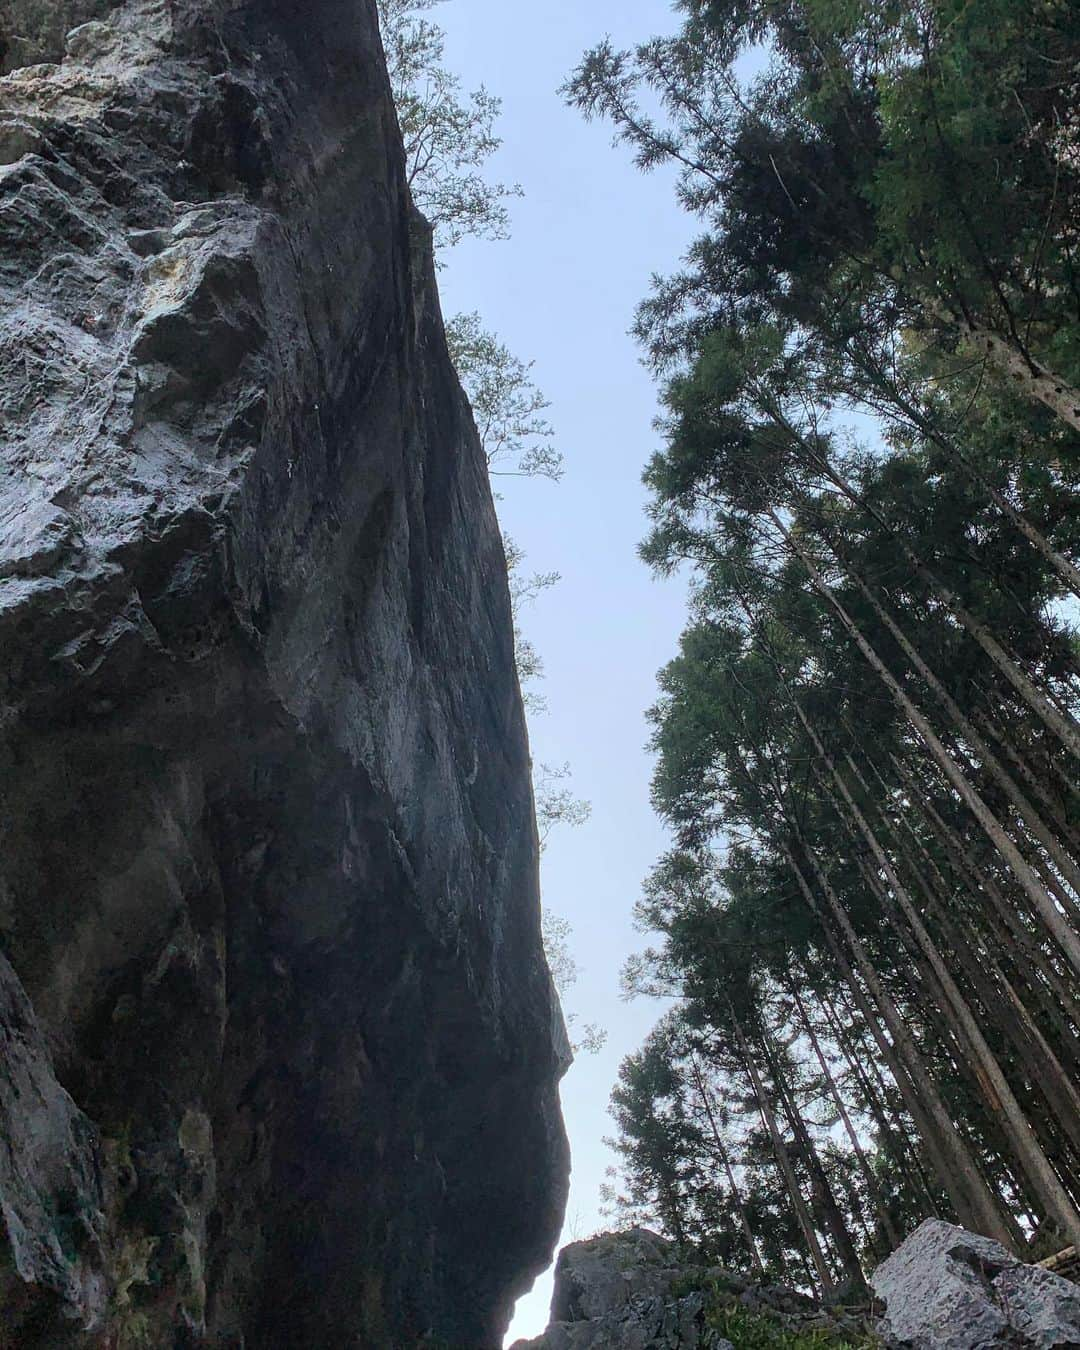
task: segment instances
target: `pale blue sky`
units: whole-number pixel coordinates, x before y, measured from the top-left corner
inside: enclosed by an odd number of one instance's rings
[[[502,504],[503,522],[538,571],[560,570],[564,580],[526,615],[527,631],[545,660],[548,713],[532,720],[533,752],[537,761],[572,764],[575,788],[594,805],[588,825],[553,836],[544,864],[545,902],[572,922],[580,979],[568,1002],[584,1021],[598,1021],[610,1032],[606,1050],[572,1068],[562,1094],[575,1163],[564,1241],[600,1228],[599,1189],[611,1158],[601,1140],[612,1128],[606,1105],[620,1060],[640,1044],[658,1014],[655,1005],[620,1002],[617,976],[627,954],[643,945],[630,916],[643,879],[666,843],[650,807],[645,710],[655,698],[655,672],[674,654],[684,615],[681,585],[655,580],[634,553],[645,528],[640,472],[654,445],[655,389],[627,330],[652,273],[674,267],[694,229],[676,208],[666,175],[641,176],[625,148],[612,149],[610,129],[565,108],[556,91],[587,48],[609,33],[618,44],[631,44],[675,24],[666,0],[552,0],[541,6],[494,0],[446,0],[432,16],[447,33],[447,63],[471,89],[482,82],[505,102],[500,127],[505,142],[491,175],[522,184],[527,196],[513,205],[513,237],[509,242],[464,244],[448,257],[441,279],[445,311],[477,310],[517,355],[535,361],[535,378],[549,399],[568,469],[563,483],[509,483]],[[537,1334],[547,1322],[550,1276],[520,1303],[511,1336]]]

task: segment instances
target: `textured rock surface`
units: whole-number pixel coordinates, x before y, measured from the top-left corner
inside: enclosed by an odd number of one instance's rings
[[[681,1298],[674,1288],[686,1277],[669,1242],[646,1229],[634,1229],[574,1243],[559,1252],[549,1328],[540,1339],[517,1342],[513,1350],[644,1350],[648,1347],[685,1347],[689,1350],[701,1345],[704,1299],[693,1291]]]
[[[886,1306],[881,1332],[887,1344],[901,1350],[986,1350],[990,1347],[1031,1348],[1046,1350],[1080,1345],[1080,1287],[1037,1266],[1024,1265],[997,1243],[935,1219],[926,1222],[876,1271],[871,1284]]]
[[[44,1039],[27,998],[10,964],[0,955],[0,1201],[7,1240],[4,1251],[5,1318],[9,1331],[25,1321],[27,1308],[42,1294],[70,1322],[93,1332],[104,1326],[106,1301],[101,1244],[104,1197],[94,1129],[56,1079]]]
[[[637,1298],[665,1297],[684,1274],[670,1243],[648,1230],[637,1228],[572,1244],[560,1253],[556,1270],[556,1282],[552,1306],[552,1319],[561,1322],[579,1322],[616,1313]]]
[[[59,61],[63,55],[66,35],[70,30],[88,21],[103,18],[116,0],[4,0],[0,10],[0,73],[38,63]]]
[[[732,1350],[731,1344],[716,1330],[714,1314],[725,1309],[767,1319],[775,1330],[836,1335],[859,1329],[856,1323],[794,1291],[774,1286],[758,1286],[744,1276],[718,1268],[686,1265],[671,1242],[645,1229],[633,1229],[598,1236],[563,1248],[557,1261],[550,1324],[541,1338],[517,1342],[511,1350]]]
[[[496,1345],[514,1295],[545,1262],[559,1224],[567,1159],[555,1092],[566,1044],[541,949],[528,754],[515,675],[504,561],[480,450],[445,350],[424,225],[411,219],[371,0],[2,0],[0,105],[0,948],[0,1305],[0,1346],[406,1347],[426,1332],[456,1346]]]

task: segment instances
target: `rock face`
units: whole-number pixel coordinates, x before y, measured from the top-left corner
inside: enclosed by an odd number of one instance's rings
[[[550,1325],[540,1338],[517,1342],[511,1350],[733,1350],[732,1345],[715,1326],[719,1314],[734,1312],[764,1323],[774,1332],[817,1333],[828,1338],[858,1326],[797,1292],[775,1286],[761,1286],[734,1272],[685,1263],[672,1243],[648,1230],[638,1228],[595,1237],[563,1248],[557,1262]]]
[[[735,1272],[686,1264],[672,1243],[642,1228],[607,1234],[565,1248],[558,1258],[550,1326],[540,1338],[517,1342],[511,1350],[738,1350],[741,1345],[790,1345],[792,1336],[811,1336],[815,1345],[843,1348],[882,1344],[892,1350],[1059,1350],[1080,1346],[1080,1286],[1041,1267],[1025,1265],[998,1244],[936,1219],[924,1223],[878,1270],[871,1281],[877,1300],[875,1308],[826,1308],[795,1291],[757,1284]]]
[[[635,1229],[571,1244],[559,1253],[549,1328],[539,1339],[517,1342],[512,1350],[642,1350],[646,1346],[690,1348],[700,1345],[702,1295],[692,1292],[680,1298],[674,1290],[685,1274],[668,1242],[648,1230]]]
[[[1080,1345],[1080,1286],[1038,1267],[1023,1264],[994,1241],[973,1235],[937,1219],[925,1222],[877,1271],[871,1280],[875,1293],[886,1303],[881,1333],[887,1344],[897,1350],[986,1350],[990,1347],[1049,1350]]]
[[[555,1090],[568,1052],[541,946],[528,752],[516,679],[505,565],[480,448],[445,349],[425,224],[411,216],[372,0],[6,0],[0,7],[0,221],[0,1347],[406,1347],[426,1335],[458,1347],[496,1346],[514,1297],[549,1258],[565,1194],[566,1150]]]

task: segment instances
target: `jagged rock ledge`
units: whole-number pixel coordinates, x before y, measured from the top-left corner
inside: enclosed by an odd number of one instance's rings
[[[562,1024],[541,949],[528,751],[514,667],[505,565],[480,448],[446,352],[425,226],[411,215],[372,0],[7,0],[0,20],[0,306],[0,1140],[0,1346],[406,1347],[425,1335],[467,1348],[497,1345],[514,1297],[549,1258],[564,1201],[567,1161],[555,1086],[567,1060]]]
[[[550,1325],[540,1338],[517,1342],[511,1350],[750,1350],[805,1350],[810,1346],[845,1350],[991,1350],[1062,1350],[1080,1345],[1080,1286],[1041,1266],[1026,1264],[997,1243],[938,1220],[926,1220],[878,1269],[872,1279],[874,1303],[859,1308],[826,1307],[797,1292],[754,1282],[741,1274],[688,1262],[672,1243],[643,1228],[605,1234],[564,1248],[558,1259]]]
[[[517,1341],[511,1350],[733,1350],[727,1335],[750,1337],[752,1345],[785,1344],[781,1337],[814,1336],[822,1347],[865,1341],[866,1318],[861,1314],[826,1308],[801,1293],[776,1285],[762,1285],[734,1271],[687,1262],[673,1243],[647,1229],[637,1228],[600,1235],[568,1246],[559,1253],[549,1327],[538,1339]]]
[[[998,1243],[939,1220],[928,1220],[878,1268],[871,1281],[884,1309],[878,1332],[889,1350],[980,1350],[990,1346],[1016,1350],[1059,1350],[1080,1345],[1080,1286],[1040,1266],[1025,1264]]]

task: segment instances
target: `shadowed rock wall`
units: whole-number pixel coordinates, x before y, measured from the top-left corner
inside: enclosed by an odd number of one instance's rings
[[[481,451],[445,348],[426,227],[411,214],[371,0],[129,0],[119,4],[0,0],[0,153],[0,1146],[0,1346],[407,1346],[425,1333],[468,1348],[496,1345],[514,1296],[549,1257],[565,1199],[566,1149],[555,1091],[568,1052],[539,937],[535,829],[503,556]],[[66,22],[102,15],[65,36]]]

